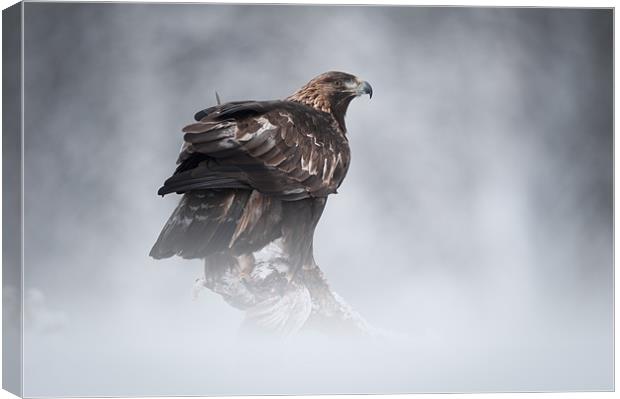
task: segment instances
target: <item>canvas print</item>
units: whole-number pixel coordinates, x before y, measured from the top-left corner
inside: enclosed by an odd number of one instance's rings
[[[196,4],[66,3],[23,2],[4,11],[3,174],[3,342],[4,388],[24,396],[142,396],[549,391],[613,391],[613,9]]]

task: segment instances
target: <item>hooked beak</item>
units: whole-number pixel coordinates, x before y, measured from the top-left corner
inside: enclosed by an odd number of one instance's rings
[[[359,85],[357,89],[357,95],[360,96],[364,94],[368,94],[370,99],[371,98],[372,98],[373,91],[372,87],[368,82],[364,81],[362,81]]]

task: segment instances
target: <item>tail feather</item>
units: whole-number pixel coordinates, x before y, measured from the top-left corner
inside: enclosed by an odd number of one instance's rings
[[[250,195],[250,190],[205,190],[188,192],[182,198],[179,204],[167,222],[150,252],[150,256],[156,259],[166,258],[176,255],[186,258],[203,258],[211,254],[227,250],[238,220],[241,216],[246,203]]]

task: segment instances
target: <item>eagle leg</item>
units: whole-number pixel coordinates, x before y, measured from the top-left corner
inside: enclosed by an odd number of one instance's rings
[[[244,281],[250,278],[251,274],[254,269],[255,263],[255,259],[253,253],[245,254],[235,256],[235,258],[239,271],[239,275]]]
[[[243,310],[255,305],[258,301],[255,295],[243,280],[243,270],[238,260],[238,258],[228,253],[218,253],[205,258],[204,275],[204,286],[223,297],[225,301],[234,307]],[[243,263],[247,263],[246,259]]]

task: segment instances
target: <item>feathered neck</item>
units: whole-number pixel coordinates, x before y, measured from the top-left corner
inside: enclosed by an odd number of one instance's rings
[[[328,93],[327,94],[320,86],[312,85],[311,81],[310,83],[302,87],[290,96],[286,98],[286,100],[301,103],[323,112],[330,114],[334,119],[343,133],[346,133],[346,127],[344,119],[349,104],[353,97],[344,98],[337,100],[334,104]]]

